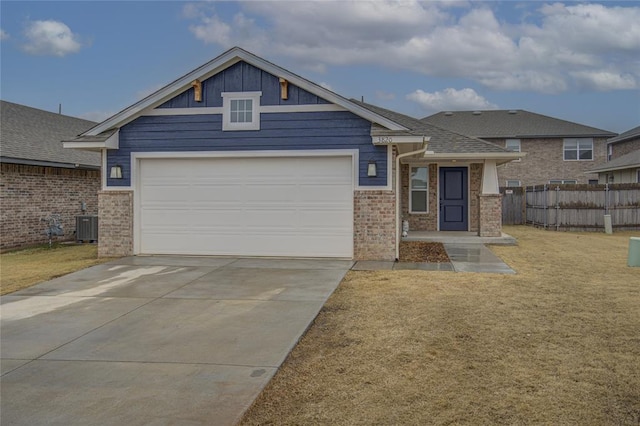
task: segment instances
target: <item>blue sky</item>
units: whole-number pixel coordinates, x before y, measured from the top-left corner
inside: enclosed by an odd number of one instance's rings
[[[1,54],[0,95],[1,99],[56,112],[60,103],[64,114],[101,121],[236,45],[339,93],[420,118],[442,110],[523,109],[622,133],[640,123],[640,1],[565,2],[519,1],[489,2],[459,1],[416,2],[412,1],[316,1],[186,2],[164,1],[1,1]]]

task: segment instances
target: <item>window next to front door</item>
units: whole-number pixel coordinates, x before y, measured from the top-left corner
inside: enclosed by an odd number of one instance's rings
[[[428,167],[410,167],[410,182],[409,209],[410,213],[428,213]]]

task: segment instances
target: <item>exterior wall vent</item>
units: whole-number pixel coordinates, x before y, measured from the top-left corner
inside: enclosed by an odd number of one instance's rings
[[[98,216],[76,216],[76,241],[98,241]]]

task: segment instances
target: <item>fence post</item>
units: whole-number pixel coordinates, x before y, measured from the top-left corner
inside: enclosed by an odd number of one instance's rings
[[[544,217],[544,229],[547,229],[548,225],[548,199],[547,186],[545,183],[543,186],[543,191],[544,203],[543,207]]]
[[[558,231],[560,226],[560,220],[559,222],[560,213],[560,209],[559,198],[560,190],[559,186],[556,186],[555,191],[556,191],[555,195],[556,199],[556,231]]]
[[[608,214],[609,214],[609,201],[610,203],[609,196],[609,187],[608,183],[605,183],[605,215]]]

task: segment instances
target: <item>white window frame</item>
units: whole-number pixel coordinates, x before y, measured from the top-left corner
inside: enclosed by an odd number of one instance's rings
[[[553,179],[549,180],[549,182],[550,185],[557,184],[577,184],[577,180],[573,179]]]
[[[567,138],[563,140],[563,161],[594,161],[594,147],[593,138]],[[580,142],[585,142],[587,141],[591,143],[591,159],[580,159]],[[568,143],[575,143],[576,159],[566,159],[567,145]],[[573,151],[573,147],[571,150]]]
[[[223,110],[222,131],[235,131],[260,130],[260,99],[263,92],[222,92],[223,102]],[[235,100],[252,100],[252,118],[251,122],[231,122],[231,102]]]
[[[507,179],[506,182],[506,187],[521,187],[522,185],[520,180],[511,179]],[[517,185],[512,185],[508,184],[510,183],[517,182]]]
[[[409,200],[409,214],[429,214],[429,165],[423,166],[417,165],[419,166],[409,166],[409,192],[408,196]],[[426,188],[422,189],[423,188],[414,189],[412,183],[412,173],[413,169],[417,169],[422,168],[426,169]],[[412,195],[414,191],[419,192],[425,192],[426,205],[424,211],[413,211]]]
[[[519,139],[506,139],[505,142],[505,149],[509,150],[513,152],[521,152],[521,140]],[[509,148],[509,144],[510,142],[512,143],[517,142],[517,149],[515,149]],[[513,162],[520,162],[521,158],[516,159],[518,160],[513,160]]]

